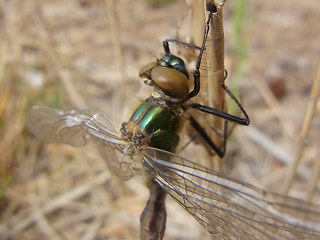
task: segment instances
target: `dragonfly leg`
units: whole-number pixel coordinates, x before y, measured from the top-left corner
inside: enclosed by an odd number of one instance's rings
[[[169,42],[170,43],[174,43],[180,45],[182,45],[188,47],[193,48],[197,50],[201,50],[201,48],[191,43],[184,42],[179,40],[171,39],[167,39],[163,41],[163,44],[164,50],[166,54],[170,54]]]
[[[225,69],[225,76],[223,80],[221,80],[220,84],[221,86],[227,93],[236,104],[242,113],[244,117],[239,117],[211,107],[199,104],[200,103],[192,103],[188,105],[184,107],[186,108],[190,107],[206,113],[214,115],[239,124],[248,126],[250,124],[250,120],[248,115],[247,113],[239,101],[233,94],[229,88],[225,85],[225,81],[227,77],[227,72]]]
[[[199,133],[202,138],[209,146],[213,151],[217,153],[220,158],[223,158],[225,154],[226,147],[227,131],[227,121],[225,121],[224,126],[223,135],[223,139],[222,146],[220,147],[217,146],[217,144],[215,144],[205,130],[195,118],[191,116],[189,116],[189,121],[191,126]]]
[[[193,73],[194,81],[194,88],[187,96],[184,100],[185,101],[186,101],[194,97],[199,94],[200,88],[200,67],[203,54],[206,48],[206,43],[209,31],[209,24],[211,20],[212,16],[212,13],[210,12],[207,20],[204,32],[203,41],[201,46],[196,65],[196,67]]]
[[[196,103],[193,103],[189,105],[189,106],[200,111],[217,116],[236,123],[243,125],[249,125],[250,123],[249,117],[241,105],[239,106],[241,106],[240,110],[243,109],[244,118],[239,117],[225,112],[214,108]]]
[[[237,106],[243,114],[244,116],[244,118],[239,118],[241,119],[245,119],[245,124],[242,125],[249,125],[250,121],[248,115],[243,107],[239,101],[233,94],[229,88],[225,85],[225,80],[227,79],[228,73],[226,69],[225,71],[225,76],[222,81],[221,79],[220,85],[227,93],[236,104]],[[243,123],[238,122],[241,124]]]

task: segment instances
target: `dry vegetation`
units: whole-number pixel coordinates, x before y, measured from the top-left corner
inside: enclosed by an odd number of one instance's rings
[[[137,178],[124,183],[112,176],[93,144],[79,149],[61,145],[43,145],[31,136],[24,127],[25,115],[31,105],[41,104],[64,109],[87,107],[105,112],[116,124],[125,120],[135,104],[133,98],[148,95],[140,89],[141,85],[137,76],[140,67],[149,62],[156,56],[161,56],[163,39],[175,37],[179,23],[189,8],[184,1],[174,1],[154,8],[145,0],[130,1],[117,0],[114,12],[109,1],[72,0],[68,1],[13,0],[1,1],[0,20],[0,135],[1,139],[0,148],[0,239],[32,240],[43,239],[138,239],[139,229],[139,216],[147,199],[147,191]],[[290,195],[307,199],[312,175],[319,157],[319,106],[315,105],[314,115],[305,139],[300,131],[311,88],[316,75],[320,57],[320,15],[319,0],[302,0],[262,1],[249,1],[241,32],[246,58],[241,58],[230,49],[232,31],[232,7],[236,1],[227,1],[225,12],[226,50],[226,67],[229,72],[229,79],[241,78],[241,90],[242,100],[251,118],[251,127],[237,127],[229,141],[225,167],[227,173],[239,179],[273,191],[280,191],[288,165],[297,152],[298,146],[302,146],[301,162],[296,176],[291,181],[293,185]],[[168,199],[168,221],[166,239],[204,239],[205,234],[199,225],[172,200]],[[123,53],[116,51],[115,38],[119,30]],[[315,201],[319,203],[319,184],[315,184]],[[319,91],[315,88],[315,102]]]

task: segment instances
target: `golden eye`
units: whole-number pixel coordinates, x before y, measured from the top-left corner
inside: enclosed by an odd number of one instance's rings
[[[161,89],[165,94],[173,98],[177,98],[180,99],[185,97],[189,92],[188,83],[188,79],[184,74],[177,70],[172,68],[157,66],[158,67],[154,67],[151,71],[151,78],[155,85]]]

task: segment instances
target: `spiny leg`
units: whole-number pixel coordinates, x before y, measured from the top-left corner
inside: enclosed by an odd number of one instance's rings
[[[170,54],[169,42],[188,47],[193,48],[197,50],[201,50],[201,48],[191,43],[187,43],[179,40],[171,39],[167,39],[163,41],[163,44],[164,50],[166,54]]]
[[[190,116],[189,119],[190,124],[195,130],[202,138],[214,152],[216,152],[220,158],[223,158],[225,154],[226,147],[227,131],[227,121],[224,122],[223,137],[222,146],[220,147],[217,146],[212,140],[205,130],[200,124],[194,117]]]
[[[194,79],[194,88],[187,96],[184,100],[184,101],[188,101],[190,99],[194,97],[199,93],[200,89],[200,67],[203,54],[206,48],[205,44],[206,44],[207,39],[210,27],[209,26],[210,21],[212,17],[212,12],[209,12],[208,20],[207,20],[205,28],[203,40],[202,45],[200,49],[200,53],[199,53],[196,65],[196,67],[193,73]]]
[[[248,116],[248,115],[243,107],[240,103],[238,99],[234,96],[230,89],[225,85],[225,81],[227,77],[227,71],[225,71],[225,76],[223,80],[220,83],[221,86],[227,93],[236,104],[244,116],[245,117],[239,117],[225,112],[208,106],[202,105],[198,103],[192,103],[186,107],[190,107],[206,113],[214,115],[225,119],[242,125],[248,125],[250,124],[250,120]]]

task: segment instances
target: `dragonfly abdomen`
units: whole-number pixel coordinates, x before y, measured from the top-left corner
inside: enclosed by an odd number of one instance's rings
[[[140,217],[141,228],[140,231],[140,238],[146,240],[158,240],[162,239],[164,234],[166,223],[166,213],[165,200],[166,194],[164,190],[156,183],[154,181],[150,181],[148,185],[150,192],[150,196],[146,206]]]

